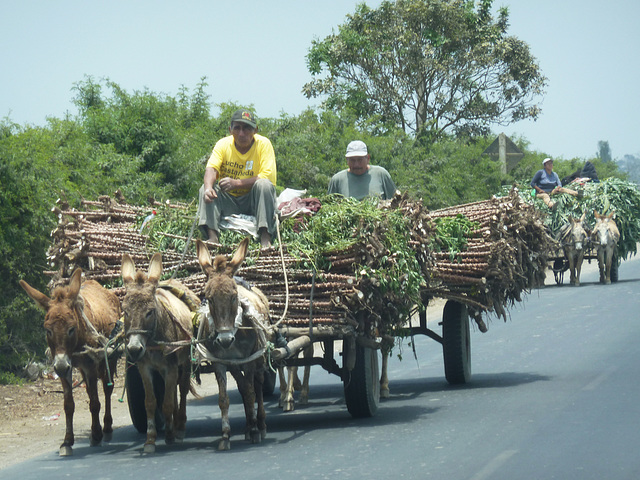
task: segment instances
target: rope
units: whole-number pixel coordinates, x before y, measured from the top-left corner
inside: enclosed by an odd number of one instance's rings
[[[281,317],[276,323],[271,326],[271,329],[275,330],[285,318],[288,310],[289,298],[289,290],[288,279],[285,261],[284,257],[283,246],[280,233],[280,224],[278,216],[276,216],[276,229],[282,266],[285,286],[285,304],[283,312]]]
[[[214,363],[219,363],[225,365],[242,365],[253,361],[261,357],[266,351],[266,347],[261,348],[248,357],[243,359],[223,359],[215,357],[199,342],[196,347],[199,354],[206,359]]]
[[[275,349],[275,345],[271,342],[267,342],[265,346],[265,350],[267,362],[268,367],[272,372],[277,373],[277,370],[273,367],[272,358],[272,353]]]

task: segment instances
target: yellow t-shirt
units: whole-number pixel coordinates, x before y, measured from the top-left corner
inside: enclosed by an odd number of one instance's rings
[[[239,153],[235,146],[232,134],[220,139],[215,145],[206,166],[208,168],[215,168],[218,172],[218,179],[229,177],[235,179],[244,179],[256,176],[268,179],[275,187],[277,175],[274,149],[269,139],[256,133],[253,144],[246,154]],[[247,194],[251,189],[236,189],[229,191],[230,195],[238,196]]]

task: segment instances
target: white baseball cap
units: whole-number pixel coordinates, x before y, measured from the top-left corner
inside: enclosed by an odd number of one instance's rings
[[[368,150],[366,144],[361,141],[357,140],[351,142],[348,144],[345,157],[364,156],[368,156]]]
[[[547,162],[551,161],[552,163],[553,159],[548,157],[546,158],[542,161],[542,165],[544,166]]]

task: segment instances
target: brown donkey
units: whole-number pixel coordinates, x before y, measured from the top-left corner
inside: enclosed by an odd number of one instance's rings
[[[597,255],[599,267],[600,279],[600,283],[611,284],[611,278],[612,262],[617,262],[615,254],[620,236],[619,231],[613,218],[614,212],[607,215],[599,214],[596,210],[594,213],[596,223],[592,232],[592,238],[597,248]]]
[[[60,379],[63,391],[66,422],[66,431],[64,440],[58,452],[62,456],[72,455],[74,442],[73,419],[75,406],[72,389],[72,372],[74,367],[80,371],[89,397],[89,407],[92,419],[90,445],[100,445],[102,440],[109,441],[112,435],[111,395],[114,389],[111,376],[116,372],[117,356],[111,356],[108,363],[109,371],[103,354],[90,354],[90,348],[94,351],[105,346],[108,338],[120,317],[120,305],[117,297],[92,279],[82,283],[82,271],[79,267],[72,275],[68,286],[55,288],[50,298],[29,285],[25,280],[20,280],[20,285],[39,307],[46,312],[44,323],[46,338],[53,360],[53,367]],[[100,403],[98,395],[98,379],[102,380],[104,397],[104,428],[100,423]]]
[[[155,415],[157,404],[153,386],[154,370],[161,374],[165,384],[165,391],[162,411],[165,418],[165,440],[167,444],[184,439],[186,423],[186,398],[190,388],[190,354],[188,343],[192,337],[193,329],[191,308],[178,296],[185,293],[194,306],[200,304],[196,295],[176,280],[159,282],[162,272],[161,253],[156,253],[152,257],[147,274],[135,270],[134,262],[128,254],[123,255],[121,272],[126,291],[123,304],[127,356],[129,361],[137,364],[144,385],[147,422],[147,436],[143,453],[155,453],[157,430],[155,423]],[[180,402],[176,401],[178,387],[180,392]],[[187,347],[180,346],[186,342]]]
[[[584,212],[578,221],[572,216],[569,217],[570,223],[565,225],[562,230],[562,238],[561,236],[563,250],[565,257],[568,261],[570,274],[570,285],[580,286],[580,280],[581,268],[587,243],[589,238],[587,232],[584,228],[585,213]]]
[[[208,278],[204,291],[204,295],[208,304],[198,337],[203,343],[205,350],[199,349],[202,356],[213,364],[219,388],[219,404],[222,420],[222,437],[218,446],[218,450],[230,450],[229,402],[226,373],[228,370],[235,379],[243,399],[246,419],[245,439],[258,444],[266,435],[265,411],[263,400],[263,388],[265,363],[263,354],[266,341],[266,325],[268,324],[269,310],[267,298],[257,288],[249,289],[237,284],[233,276],[246,257],[249,238],[241,242],[230,262],[224,255],[217,255],[213,261],[206,245],[201,240],[196,240],[198,260]]]

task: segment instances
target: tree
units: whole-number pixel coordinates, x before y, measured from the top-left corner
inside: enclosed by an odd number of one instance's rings
[[[598,147],[597,158],[601,159],[604,163],[612,161],[612,155],[610,147],[608,141],[598,141]]]
[[[534,99],[542,94],[547,81],[525,42],[506,34],[508,23],[508,9],[499,8],[497,21],[491,15],[492,0],[481,0],[476,11],[474,2],[469,0],[399,0],[383,2],[375,11],[361,3],[338,31],[322,40],[313,41],[307,56],[308,69],[314,78],[302,88],[307,98],[326,96],[324,107],[336,110],[348,109],[379,127],[395,126],[435,140],[446,133],[488,134],[490,124],[505,125],[523,119],[536,119],[541,111]]]

